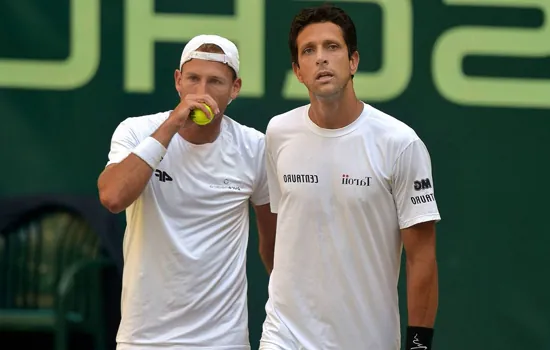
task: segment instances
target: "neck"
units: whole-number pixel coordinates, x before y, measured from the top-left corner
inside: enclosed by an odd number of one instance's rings
[[[223,116],[217,118],[209,124],[202,126],[197,125],[192,120],[188,120],[185,126],[179,130],[178,134],[183,138],[190,143],[198,145],[204,144],[211,143],[215,141],[219,135],[221,130],[221,123]]]
[[[310,94],[311,104],[309,115],[310,119],[321,128],[330,129],[338,129],[347,126],[356,120],[362,112],[363,108],[363,103],[358,100],[353,89],[353,86],[350,82],[338,95],[331,97],[318,97]]]

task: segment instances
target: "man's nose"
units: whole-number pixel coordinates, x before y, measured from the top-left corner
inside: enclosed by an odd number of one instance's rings
[[[195,93],[198,94],[206,94],[207,92],[207,83],[206,79],[201,79],[201,81],[196,85],[196,89]]]
[[[326,51],[321,48],[318,50],[317,51],[317,60],[316,58],[317,65],[322,65],[327,64],[327,60],[325,52]]]

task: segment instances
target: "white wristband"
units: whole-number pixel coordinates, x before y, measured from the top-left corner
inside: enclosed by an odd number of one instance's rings
[[[144,161],[154,170],[157,168],[167,151],[165,147],[157,140],[153,137],[149,136],[142,141],[132,152]]]

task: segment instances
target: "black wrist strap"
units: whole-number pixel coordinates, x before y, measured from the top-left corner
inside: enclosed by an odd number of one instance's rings
[[[411,326],[407,326],[406,350],[431,350],[432,341],[434,332],[434,328],[421,327]]]

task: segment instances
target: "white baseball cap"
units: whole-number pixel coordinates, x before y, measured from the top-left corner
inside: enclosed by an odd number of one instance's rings
[[[181,68],[183,64],[192,59],[199,59],[220,62],[226,64],[234,70],[237,76],[239,76],[239,53],[235,44],[226,38],[216,35],[198,35],[191,39],[184,48],[181,56],[179,68]],[[218,53],[212,53],[196,51],[200,46],[206,44],[213,44],[218,46],[223,50],[224,54]]]

